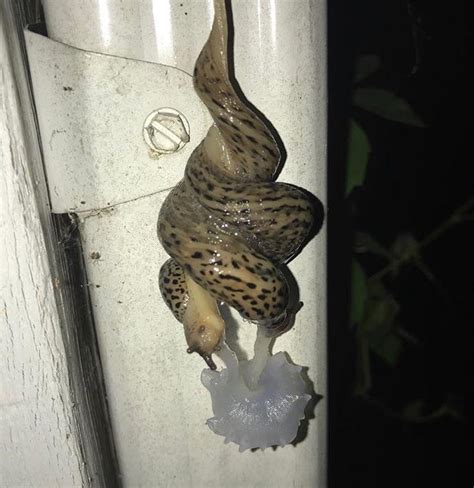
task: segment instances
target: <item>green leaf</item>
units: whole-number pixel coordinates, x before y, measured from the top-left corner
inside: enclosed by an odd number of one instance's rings
[[[380,280],[369,282],[368,289],[368,297],[366,301],[364,317],[359,326],[359,330],[367,339],[370,349],[392,366],[396,364],[403,346],[402,341],[397,333],[397,329],[396,318],[399,311],[399,306],[394,297]]]
[[[391,366],[395,366],[403,347],[402,340],[395,333],[391,333],[386,335],[380,340],[375,342],[369,339],[369,344],[372,350],[383,359],[387,363]]]
[[[356,106],[386,119],[413,126],[420,127],[427,127],[424,123],[415,113],[406,101],[398,97],[392,92],[383,89],[371,88],[356,88],[354,91],[353,102]]]
[[[374,73],[380,68],[380,58],[376,55],[369,54],[359,56],[356,60],[354,74],[354,82],[356,83],[361,81],[367,78]]]
[[[396,238],[393,243],[391,247],[392,254],[397,258],[404,261],[407,261],[418,255],[418,252],[420,245],[419,243],[411,233],[400,233]]]
[[[435,422],[445,418],[450,418],[453,420],[464,421],[463,416],[455,404],[449,398],[435,410],[429,411],[428,406],[426,402],[422,400],[417,400],[406,405],[401,414],[402,419],[409,422],[418,423],[426,423]]]
[[[414,422],[420,421],[419,419],[424,417],[423,412],[425,408],[425,402],[422,400],[417,400],[410,403],[403,408],[402,413],[402,418],[407,421]]]
[[[392,262],[392,274],[394,277],[398,275],[403,265],[419,257],[419,243],[411,233],[401,233],[396,238],[391,247],[391,252],[396,259]]]
[[[369,297],[366,302],[364,321],[360,323],[360,328],[366,335],[370,337],[371,342],[376,342],[382,340],[384,336],[390,333],[392,330],[395,319],[399,311],[399,306],[392,294],[387,292],[385,296],[373,296],[372,284],[369,290]]]
[[[354,187],[362,185],[365,179],[369,155],[371,148],[366,133],[355,120],[351,120],[349,130],[348,153],[346,184],[346,196],[350,193]]]
[[[354,240],[354,251],[359,254],[366,253],[371,253],[385,258],[391,260],[392,256],[388,250],[386,249],[373,237],[370,234],[362,232],[356,232]]]
[[[368,340],[362,334],[358,333],[356,337],[357,359],[356,363],[354,393],[357,395],[364,395],[371,389],[372,381],[371,374],[370,353]]]
[[[360,265],[356,260],[353,260],[352,267],[352,275],[351,312],[351,324],[360,323],[363,319],[367,297],[367,277],[364,271]]]

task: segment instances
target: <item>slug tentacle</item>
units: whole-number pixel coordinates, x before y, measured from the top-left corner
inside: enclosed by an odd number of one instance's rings
[[[190,350],[199,352],[212,366],[211,355],[219,345],[225,328],[216,303],[224,302],[238,311],[244,318],[256,322],[271,333],[283,330],[289,319],[289,287],[279,267],[294,256],[307,238],[313,224],[313,208],[311,199],[304,191],[292,185],[273,181],[280,161],[280,151],[274,137],[262,118],[251,109],[232,84],[228,64],[228,20],[224,0],[215,0],[215,17],[211,33],[196,63],[193,80],[196,91],[212,115],[214,123],[187,163],[184,179],[169,194],[160,212],[158,230],[160,241],[173,260],[166,262],[160,274],[160,288],[165,300],[177,319],[184,324],[186,337]]]

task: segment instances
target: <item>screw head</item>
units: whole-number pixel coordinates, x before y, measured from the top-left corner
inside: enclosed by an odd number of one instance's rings
[[[152,112],[146,117],[143,128],[143,136],[146,144],[150,147],[152,151],[161,154],[170,154],[178,151],[183,148],[190,139],[190,128],[188,122],[182,113],[175,109],[171,108],[160,108]]]

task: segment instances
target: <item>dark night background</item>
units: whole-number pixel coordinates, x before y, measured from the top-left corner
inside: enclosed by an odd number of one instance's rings
[[[404,265],[398,275],[384,280],[400,306],[399,319],[417,342],[403,349],[395,365],[391,367],[371,354],[372,388],[367,396],[354,395],[357,357],[355,329],[350,323],[350,276],[355,231],[367,232],[388,248],[398,235],[409,232],[419,241],[441,224],[474,193],[474,183],[469,171],[472,160],[471,120],[473,81],[468,72],[469,47],[472,42],[469,18],[463,1],[441,2],[425,0],[369,0],[353,1],[329,0],[328,5],[329,99],[329,189],[328,219],[329,239],[329,487],[454,486],[473,486],[474,478],[469,395],[472,383],[470,329],[474,326],[473,300],[474,280],[473,276],[474,222],[473,217],[451,227],[422,251],[422,257],[435,279],[435,286],[414,266]],[[428,127],[422,129],[388,121],[352,108],[351,99],[354,60],[360,54],[377,54],[382,67],[362,85],[388,89],[407,101]],[[348,118],[353,116],[367,132],[372,149],[364,185],[344,198]],[[426,418],[448,401],[457,415],[442,415],[429,421],[410,422],[399,415],[405,405],[421,400]],[[370,276],[382,267],[376,259],[361,256],[360,263]],[[418,40],[418,63],[415,36]]]

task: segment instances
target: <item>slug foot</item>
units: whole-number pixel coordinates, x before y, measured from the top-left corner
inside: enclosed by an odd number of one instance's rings
[[[224,362],[227,367],[219,371],[203,370],[200,379],[211,395],[214,416],[207,420],[207,424],[213,432],[224,437],[224,443],[233,442],[239,446],[239,451],[255,448],[263,449],[273,446],[284,446],[292,442],[297,435],[300,422],[305,416],[305,409],[311,397],[306,391],[307,387],[301,375],[302,367],[289,363],[285,353],[279,352],[272,356],[265,345],[265,340],[260,333],[257,338],[256,353],[252,360],[238,361],[234,353],[224,344],[218,355]]]

